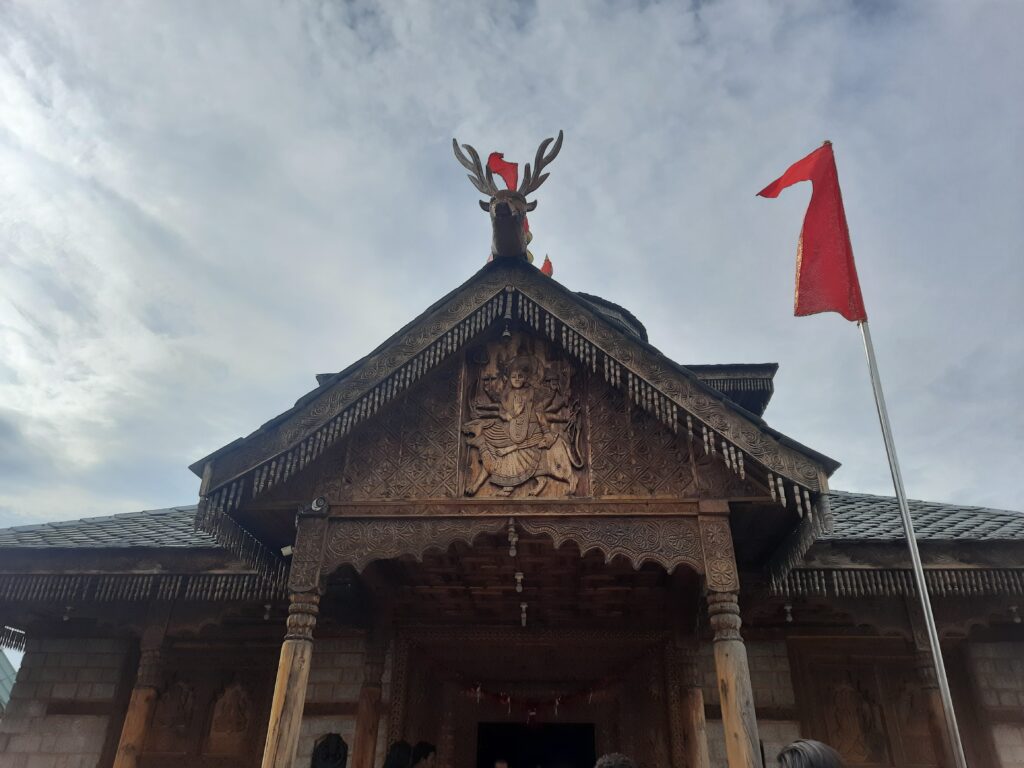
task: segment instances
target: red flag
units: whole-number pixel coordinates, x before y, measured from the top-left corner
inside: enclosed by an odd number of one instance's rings
[[[550,277],[553,276],[553,265],[549,257],[546,255],[540,271],[545,275]]]
[[[794,315],[799,316],[834,311],[851,321],[863,321],[867,319],[856,270],[831,142],[825,142],[823,146],[796,162],[778,179],[759,192],[760,197],[775,198],[785,188],[802,181],[812,181],[812,195],[805,217],[798,247]]]
[[[487,167],[491,172],[496,173],[505,181],[507,189],[515,191],[518,184],[518,164],[505,161],[503,153],[493,152],[488,156]]]

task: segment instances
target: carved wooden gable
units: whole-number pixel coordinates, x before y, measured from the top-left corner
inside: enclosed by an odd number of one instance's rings
[[[768,490],[728,468],[720,454],[705,452],[702,442],[674,431],[597,373],[573,361],[557,343],[518,329],[468,347],[462,355],[438,368],[359,427],[297,477],[280,498],[324,498],[333,505],[366,502],[485,499],[682,499],[768,496]]]

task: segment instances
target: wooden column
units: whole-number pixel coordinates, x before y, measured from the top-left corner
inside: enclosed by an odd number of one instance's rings
[[[736,592],[711,592],[707,596],[711,627],[714,633],[714,651],[728,763],[729,768],[762,768],[761,755],[748,662],[745,646],[739,631],[741,622]]]
[[[364,662],[364,679],[359,693],[351,764],[352,768],[373,768],[380,724],[382,691],[381,682],[385,663],[386,643],[380,634],[371,634],[367,640]]]
[[[161,648],[164,632],[162,627],[152,628],[143,633],[139,665],[135,683],[131,695],[113,765],[116,768],[136,768],[139,756],[143,750],[149,724],[157,697],[160,684],[161,670]]]
[[[166,602],[157,602],[150,605],[147,616],[147,623],[140,640],[140,655],[138,669],[113,764],[113,768],[136,768],[139,756],[144,747],[149,725],[161,683],[162,649],[173,604]]]
[[[457,690],[454,682],[447,681],[442,684],[441,691],[441,703],[442,710],[439,729],[438,750],[438,755],[435,761],[438,768],[456,768],[456,723]]]
[[[262,768],[292,768],[297,748],[313,648],[312,635],[315,626],[320,596],[317,591],[291,593],[286,635],[281,650],[262,764]]]
[[[945,714],[930,650],[917,650],[915,659],[918,675],[926,699],[928,722],[933,748],[939,768],[954,768],[955,764],[946,730]]]
[[[694,649],[671,640],[666,647],[666,661],[668,685],[669,722],[673,765],[677,768],[710,768],[703,692],[700,683]]]

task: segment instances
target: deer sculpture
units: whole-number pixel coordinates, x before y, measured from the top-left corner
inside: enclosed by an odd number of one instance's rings
[[[528,202],[526,197],[536,191],[549,176],[545,169],[557,156],[562,146],[563,132],[559,131],[557,139],[547,138],[539,145],[533,165],[526,164],[522,183],[516,188],[515,181],[517,166],[504,162],[501,155],[497,153],[492,154],[486,166],[482,164],[478,153],[471,145],[463,144],[461,150],[457,140],[453,138],[453,147],[456,158],[469,172],[468,178],[477,190],[490,198],[479,202],[481,208],[490,214],[493,232],[492,258],[528,258],[527,247],[530,237],[526,214],[536,208],[537,201]],[[493,174],[499,166],[504,166],[505,172],[498,171],[507,184],[508,189],[498,189]],[[550,152],[546,151],[553,141]]]

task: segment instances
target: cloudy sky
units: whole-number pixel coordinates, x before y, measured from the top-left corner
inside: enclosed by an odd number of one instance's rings
[[[766,416],[772,425],[843,462],[834,487],[891,493],[857,330],[837,316],[791,317],[795,243],[810,190],[805,184],[770,202],[753,194],[826,137],[834,141],[854,244],[909,491],[915,497],[1022,509],[1024,338],[1024,147],[1024,62],[1019,41],[1024,5],[1014,2],[705,2],[517,2],[55,3],[32,0],[0,4],[0,524],[15,524],[193,502],[198,484],[185,465],[276,415],[314,385],[314,373],[341,369],[480,267],[488,251],[489,225],[450,150],[452,136],[525,162],[540,139],[565,129],[565,145],[531,219],[535,253],[551,255],[560,282],[622,303],[642,317],[656,346],[683,363],[779,361],[777,392]]]

